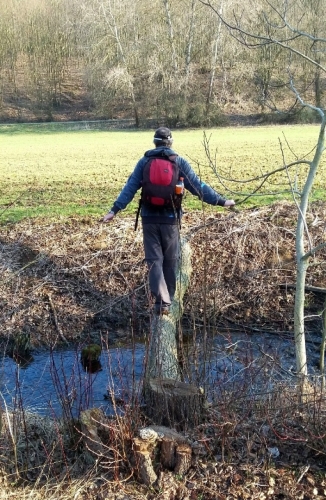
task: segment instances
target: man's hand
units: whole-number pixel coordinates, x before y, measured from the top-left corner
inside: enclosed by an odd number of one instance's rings
[[[224,206],[224,207],[228,207],[233,206],[235,205],[235,201],[233,200],[226,200]]]
[[[103,217],[102,222],[106,223],[107,222],[111,222],[115,215],[114,212],[111,211],[109,212]]]

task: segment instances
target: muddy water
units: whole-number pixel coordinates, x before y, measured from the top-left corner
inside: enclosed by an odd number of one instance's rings
[[[33,361],[23,368],[8,357],[4,355],[0,361],[0,404],[11,409],[22,408],[44,415],[73,417],[78,415],[81,410],[92,407],[101,407],[108,414],[123,410],[123,405],[132,402],[140,392],[145,360],[145,348],[143,344],[137,344],[133,346],[115,347],[101,352],[101,370],[93,374],[85,372],[80,361],[80,347],[50,352],[33,352]],[[229,332],[216,335],[205,343],[202,337],[185,346],[184,357],[186,361],[184,372],[186,380],[204,387],[210,399],[219,398],[224,391],[236,390],[242,396],[256,394],[272,389],[276,384],[285,380],[295,381],[295,369],[294,346],[291,334]],[[319,376],[318,364],[320,337],[318,333],[307,334],[307,352],[310,374]],[[118,406],[114,408],[109,394],[113,394]],[[124,403],[119,407],[120,402]]]

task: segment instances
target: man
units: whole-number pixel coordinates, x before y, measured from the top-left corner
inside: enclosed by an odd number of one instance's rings
[[[143,204],[141,210],[145,259],[149,269],[149,281],[151,293],[155,299],[155,313],[160,314],[169,314],[169,308],[174,296],[176,285],[176,273],[179,245],[179,217],[175,207],[160,207]],[[179,171],[179,178],[184,178],[184,187],[192,194],[209,204],[227,207],[235,205],[234,200],[226,200],[198,178],[187,161],[175,153],[171,148],[173,141],[171,131],[165,127],[160,127],[155,131],[154,140],[155,148],[146,152],[136,165],[133,172],[109,212],[103,217],[103,222],[110,222],[118,212],[126,207],[132,200],[137,192],[142,186],[144,168],[150,159],[158,156],[173,157]]]

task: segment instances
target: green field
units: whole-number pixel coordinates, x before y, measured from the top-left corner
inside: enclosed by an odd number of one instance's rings
[[[109,209],[135,164],[144,151],[152,147],[153,131],[110,131],[70,129],[65,124],[48,124],[43,126],[31,125],[0,125],[0,203],[1,223],[18,221],[22,218],[40,216],[53,217],[80,214],[95,214],[100,216]],[[203,145],[203,130],[177,130],[173,132],[175,151],[188,159],[197,173],[223,195],[240,201],[257,185],[258,181],[244,182],[256,176],[282,166],[283,160],[279,141],[282,141],[286,162],[290,163],[300,157],[312,158],[320,127],[309,125],[286,126],[218,128],[207,131],[212,156],[216,158],[216,168],[223,178],[218,179],[208,164]],[[286,174],[273,178],[258,195],[250,199],[243,206],[262,204],[288,196],[289,187]],[[313,198],[325,198],[325,157],[315,182]],[[291,170],[290,174],[299,189],[307,172],[303,170]],[[201,203],[189,195],[184,204],[189,208],[201,208]],[[134,213],[138,197],[134,201],[124,213]]]

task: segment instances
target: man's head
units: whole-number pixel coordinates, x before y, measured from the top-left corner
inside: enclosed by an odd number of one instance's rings
[[[172,135],[171,131],[166,127],[159,127],[155,132],[154,137],[154,141],[153,141],[156,147],[165,146],[169,147],[171,146],[173,142]]]

